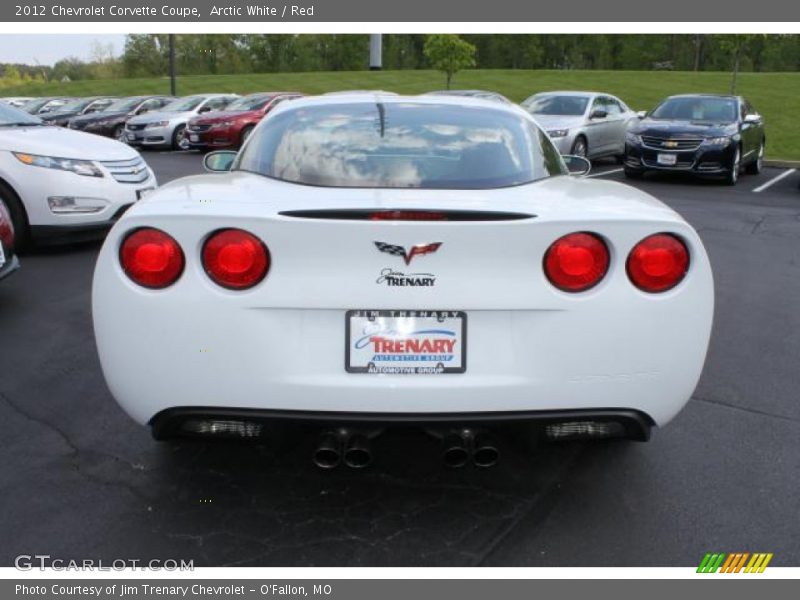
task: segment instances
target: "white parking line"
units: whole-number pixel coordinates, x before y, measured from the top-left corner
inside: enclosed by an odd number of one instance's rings
[[[587,175],[587,177],[598,177],[607,175],[617,173],[624,171],[624,169],[622,168],[616,168],[618,169],[613,169],[605,171],[595,173]]]
[[[797,170],[793,168],[794,169],[788,169],[783,172],[775,177],[764,184],[752,190],[755,194],[763,191],[767,189],[776,183],[789,176]]]

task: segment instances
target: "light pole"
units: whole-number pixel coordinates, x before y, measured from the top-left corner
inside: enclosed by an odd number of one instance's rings
[[[170,93],[172,96],[176,96],[176,82],[175,59],[175,34],[168,34],[169,58],[169,66],[170,88]]]
[[[369,70],[382,70],[382,34],[370,34],[370,47]]]

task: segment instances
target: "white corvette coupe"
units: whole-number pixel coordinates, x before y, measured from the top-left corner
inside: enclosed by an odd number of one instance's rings
[[[692,395],[704,363],[712,323],[713,285],[709,261],[697,233],[676,213],[647,194],[622,184],[571,176],[548,137],[522,109],[489,101],[441,96],[405,97],[375,93],[310,98],[283,104],[260,124],[238,155],[218,152],[205,157],[208,169],[227,172],[172,181],[137,204],[115,224],[99,256],[94,278],[93,313],[99,354],[110,389],[121,406],[159,439],[182,435],[258,437],[282,419],[316,422],[330,428],[314,454],[320,466],[363,466],[369,459],[369,433],[403,422],[442,432],[447,464],[492,464],[494,448],[474,433],[498,423],[527,423],[549,439],[622,437],[643,440],[675,416]]]

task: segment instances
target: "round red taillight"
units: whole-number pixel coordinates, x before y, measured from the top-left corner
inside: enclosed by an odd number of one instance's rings
[[[257,237],[245,231],[237,229],[225,229],[214,232],[206,241],[202,250],[202,261],[207,274],[216,284],[230,289],[241,290],[253,287],[265,278],[270,266],[270,256],[266,245]]]
[[[636,287],[645,292],[654,293],[666,291],[676,286],[684,277],[689,267],[689,253],[684,243],[674,235],[666,233],[659,233],[648,237],[639,242],[630,252],[627,262],[627,270],[629,278]]]
[[[564,291],[571,292],[581,292],[594,286],[602,280],[608,270],[609,262],[609,254],[607,246],[601,238],[595,234],[584,232],[578,232],[566,235],[555,241],[548,249],[544,258],[544,267],[547,277],[554,286]]]
[[[120,249],[120,261],[123,269],[129,278],[136,283],[147,288],[158,289],[170,286],[179,278],[183,271],[185,262],[183,251],[180,246],[171,236],[160,230],[152,228],[142,228],[132,231],[124,240]]]

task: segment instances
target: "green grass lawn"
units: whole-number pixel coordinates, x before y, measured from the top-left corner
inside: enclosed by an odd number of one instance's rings
[[[722,72],[579,71],[481,70],[469,70],[456,74],[452,87],[489,89],[497,91],[517,102],[536,92],[559,89],[582,89],[603,91],[619,96],[635,110],[650,109],[666,95],[694,92],[728,93],[731,74]],[[434,71],[409,71],[380,71],[324,72],[202,76],[182,77],[178,79],[178,93],[219,92],[249,93],[258,91],[287,90],[316,93],[346,89],[379,89],[410,94],[444,88],[444,75]],[[744,73],[739,76],[738,92],[747,97],[765,117],[767,122],[767,153],[770,158],[800,160],[800,129],[797,124],[800,112],[797,100],[800,95],[800,73]],[[0,96],[27,95],[128,95],[169,92],[169,81],[166,77],[145,79],[91,80],[62,83],[29,84],[12,88],[0,88]]]

